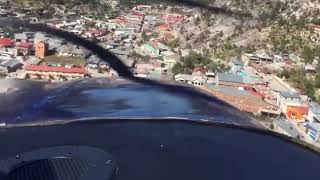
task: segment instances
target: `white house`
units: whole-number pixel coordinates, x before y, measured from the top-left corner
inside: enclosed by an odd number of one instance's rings
[[[182,82],[197,86],[201,86],[205,84],[206,83],[206,79],[205,76],[199,76],[184,74],[178,74],[177,76],[176,74],[174,78],[176,82],[177,81]]]
[[[277,102],[280,107],[281,107],[282,111],[282,112],[286,112],[287,111],[286,107],[288,106],[286,105],[300,106],[302,102],[302,100],[299,94],[291,92],[285,91],[283,92],[278,93]]]

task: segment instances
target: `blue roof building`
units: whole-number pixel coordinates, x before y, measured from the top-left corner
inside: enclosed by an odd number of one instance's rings
[[[306,125],[307,133],[315,142],[318,142],[319,141],[320,133],[320,123],[309,122],[308,121]]]
[[[228,73],[218,73],[216,77],[217,78],[216,80],[218,84],[219,85],[230,86],[239,87],[245,85],[253,85],[257,83],[258,82],[251,78],[246,76],[247,77],[242,77],[241,75]]]

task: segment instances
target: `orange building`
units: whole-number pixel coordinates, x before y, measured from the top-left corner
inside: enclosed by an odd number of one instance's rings
[[[287,110],[286,114],[289,119],[292,120],[297,120],[299,122],[305,122],[306,117],[308,116],[309,108],[310,107],[304,106],[306,107],[302,106],[287,106]]]
[[[42,41],[41,41],[37,43],[35,47],[35,56],[41,59],[42,59],[46,56],[48,55],[49,47],[50,46],[46,43]]]

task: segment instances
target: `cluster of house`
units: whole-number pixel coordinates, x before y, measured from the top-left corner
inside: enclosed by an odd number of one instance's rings
[[[301,131],[297,130],[298,126],[315,142],[319,141],[320,135],[320,106],[314,103],[310,103],[308,97],[299,94],[281,79],[273,74],[281,69],[291,69],[303,66],[307,72],[313,74],[316,70],[317,61],[306,65],[300,62],[300,58],[292,54],[284,55],[271,55],[254,53],[242,55],[241,59],[232,60],[229,65],[231,71],[219,73],[210,72],[208,68],[203,66],[198,66],[193,69],[191,74],[178,74],[173,76],[170,70],[181,58],[190,55],[190,49],[183,49],[170,46],[170,42],[180,38],[179,25],[186,23],[194,23],[199,14],[191,9],[183,9],[184,15],[177,13],[167,12],[153,6],[139,5],[130,11],[121,13],[117,18],[107,18],[103,20],[84,16],[78,17],[71,20],[52,20],[46,21],[48,26],[70,32],[94,41],[114,54],[130,68],[136,76],[155,79],[173,79],[177,81],[200,87],[208,91],[217,97],[222,99],[242,111],[263,114],[268,116],[283,117],[274,121],[274,128],[278,131],[293,137],[301,137]],[[0,35],[0,73],[6,74],[22,70],[24,74],[23,78],[53,80],[69,80],[102,74],[112,76],[117,76],[116,72],[111,69],[105,61],[81,47],[67,43],[60,39],[51,37],[39,32],[31,32],[15,33],[13,37],[9,37],[1,30]],[[201,33],[196,30],[197,26],[185,26],[186,33]],[[148,58],[142,61],[136,61],[135,53]],[[105,2],[117,7],[118,1],[108,0]],[[31,18],[32,22],[38,22],[37,18]]]
[[[252,54],[244,54],[242,57],[242,61],[247,65],[252,66],[261,76],[265,77],[272,76],[273,78],[268,85],[274,92],[278,92],[278,95],[274,96],[281,111],[285,116],[285,118],[279,119],[274,122],[274,126],[276,130],[293,137],[297,137],[301,136],[301,132],[305,132],[314,142],[319,142],[320,128],[320,123],[318,115],[320,110],[320,106],[316,103],[310,102],[307,96],[301,95],[294,89],[277,77],[271,74],[280,70],[289,70],[299,68],[303,68],[308,76],[313,76],[316,72],[316,68],[318,64],[318,60],[314,60],[311,64],[307,64],[303,63],[298,56],[292,54],[280,56],[278,55]],[[296,122],[299,126],[293,126]],[[299,135],[298,130],[301,130]]]
[[[320,107],[318,104],[311,102],[307,96],[301,95],[293,88],[282,79],[263,68],[271,64],[284,63],[296,57],[292,55],[276,56],[271,56],[259,54],[244,54],[241,59],[232,60],[229,65],[230,67],[230,72],[214,73],[210,72],[206,67],[196,67],[193,71],[191,75],[183,74],[179,74],[174,77],[176,81],[182,82],[201,87],[221,99],[227,102],[231,105],[242,111],[257,114],[261,114],[266,116],[275,118],[273,124],[274,130],[295,138],[299,138],[306,136],[314,142],[320,142]],[[298,60],[294,59],[292,65],[300,65]]]
[[[86,75],[86,70],[83,62],[83,66],[75,67],[74,62],[71,61],[66,64],[62,64],[58,61],[56,59],[62,58],[68,56],[76,56],[76,54],[68,54],[65,49],[61,49],[56,51],[56,55],[50,55],[49,42],[53,42],[47,40],[43,40],[44,35],[31,32],[25,32],[23,33],[15,33],[13,39],[5,37],[0,38],[0,62],[1,60],[0,70],[2,73],[7,74],[14,72],[18,70],[23,70],[23,77],[19,78],[43,79],[52,80],[65,80],[83,77]],[[45,58],[49,57],[49,59],[53,59],[54,63],[50,62]]]
[[[309,136],[308,138],[315,142],[320,142],[320,107],[318,104],[311,102],[307,96],[301,95],[294,89],[280,78],[268,72],[261,71],[261,67],[267,65],[271,62],[277,62],[274,57],[270,57],[265,55],[245,54],[243,60],[237,60],[231,61],[230,66],[231,67],[229,72],[221,73],[216,73],[214,81],[209,81],[211,76],[207,76],[204,72],[202,75],[206,80],[202,88],[206,89],[217,97],[222,99],[242,111],[262,114],[271,117],[276,117],[277,120],[274,121],[274,129],[279,132],[281,132],[295,138],[298,137]],[[182,78],[178,76],[179,80],[183,81],[187,80],[190,85],[192,81],[196,81],[195,76]],[[259,66],[255,66],[255,64],[259,64]]]
[[[301,58],[300,57],[293,54],[276,55],[258,54],[254,53],[252,54],[243,54],[241,58],[245,65],[249,65],[255,68],[258,72],[267,74],[271,74],[280,70],[288,70],[300,68],[304,68],[306,72],[311,74],[316,72],[316,68],[319,61],[315,60],[310,64],[307,64],[303,63]]]

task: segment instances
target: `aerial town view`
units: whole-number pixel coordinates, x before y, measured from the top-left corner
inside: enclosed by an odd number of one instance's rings
[[[31,24],[44,24],[51,28],[69,32],[96,43],[113,54],[125,64],[136,77],[160,81],[171,81],[198,89],[224,101],[243,112],[269,130],[295,138],[320,147],[320,44],[320,2],[311,0],[273,1],[265,4],[263,0],[251,1],[214,0],[207,8],[185,4],[166,3],[161,1],[97,0],[46,0],[42,1],[32,0],[1,0],[0,11],[1,19],[13,17],[26,20]],[[112,79],[122,78],[109,64],[85,48],[62,39],[42,32],[37,32],[22,28],[17,29],[1,24],[0,31],[0,76],[2,80],[15,79],[30,81],[43,81],[55,83],[91,78],[106,77]],[[222,11],[214,11],[217,7]]]

